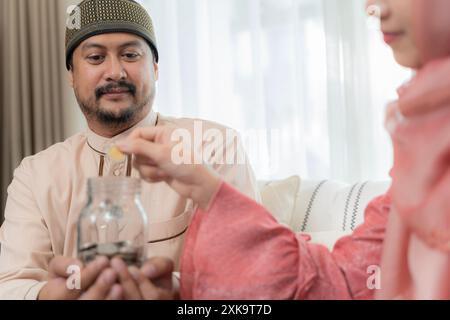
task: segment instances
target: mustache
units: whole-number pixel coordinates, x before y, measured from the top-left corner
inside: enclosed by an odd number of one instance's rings
[[[136,86],[131,83],[124,81],[120,81],[116,83],[110,83],[104,86],[100,87],[95,90],[95,94],[97,101],[102,95],[110,93],[114,90],[121,89],[125,89],[133,96],[135,95],[136,91]]]

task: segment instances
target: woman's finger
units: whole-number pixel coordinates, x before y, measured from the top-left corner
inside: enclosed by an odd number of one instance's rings
[[[128,137],[128,139],[144,139],[151,142],[154,142],[156,137],[158,133],[161,129],[161,127],[146,127],[144,128],[138,128],[134,130],[133,131]]]
[[[170,150],[164,146],[145,140],[145,139],[136,138],[134,139],[128,139],[117,144],[118,149],[125,153],[129,154],[133,154],[137,157],[141,157],[146,158],[156,164],[160,164],[164,162],[168,157],[170,160]]]
[[[157,164],[153,161],[150,159],[145,157],[139,156],[135,156],[133,163],[136,166],[142,165],[151,166],[156,166]]]
[[[136,166],[136,168],[140,173],[141,177],[152,180],[156,180],[160,181],[168,178],[169,177],[167,173],[161,169],[156,167],[151,166],[139,165],[140,166]]]

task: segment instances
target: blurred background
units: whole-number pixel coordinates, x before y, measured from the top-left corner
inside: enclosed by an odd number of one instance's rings
[[[411,77],[411,72],[396,65],[389,48],[382,41],[375,21],[367,17],[363,0],[142,0],[154,21],[160,55],[160,75],[155,110],[165,115],[180,117],[196,117],[216,121],[240,131],[258,179],[275,179],[296,175],[311,179],[334,179],[350,183],[365,180],[386,180],[392,163],[389,139],[383,127],[385,104],[396,97],[396,88]],[[66,78],[64,62],[64,37],[67,6],[79,3],[75,0],[0,0],[0,105],[1,139],[0,194],[3,213],[7,187],[11,181],[13,172],[23,158],[36,153],[84,129],[86,125]]]

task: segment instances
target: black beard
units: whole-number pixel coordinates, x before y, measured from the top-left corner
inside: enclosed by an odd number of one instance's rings
[[[136,101],[135,94],[136,96],[136,89],[134,85],[123,82],[120,82],[116,84],[107,84],[109,85],[95,89],[95,99],[90,99],[87,101],[83,101],[78,95],[76,91],[75,93],[76,97],[82,111],[87,118],[96,121],[109,128],[116,129],[126,127],[135,123],[152,99],[153,95],[151,94],[141,101]],[[115,88],[126,88],[133,97],[135,102],[118,114],[110,111],[104,110],[100,107],[99,101],[102,95]]]
[[[94,119],[100,123],[108,127],[112,128],[116,128],[126,126],[135,122],[135,121],[141,114],[150,100],[150,96],[146,100],[139,104],[134,104],[122,111],[118,114],[110,111],[102,110],[101,108],[89,106],[81,101],[78,101],[81,108],[83,112],[88,119]]]

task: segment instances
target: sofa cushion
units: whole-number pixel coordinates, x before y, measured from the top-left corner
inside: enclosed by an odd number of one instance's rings
[[[299,192],[300,184],[300,179],[297,175],[284,180],[267,182],[260,182],[259,184],[262,202],[266,209],[273,214],[277,221],[291,228],[291,223],[295,208],[296,208],[297,196]]]
[[[370,202],[377,197],[387,192],[390,182],[378,182],[370,181],[357,183],[352,185],[330,180],[302,180],[298,177],[291,177],[282,181],[262,182],[260,185],[263,205],[270,211],[279,222],[287,226],[295,232],[310,234],[313,242],[323,244],[331,248],[338,239],[353,232],[364,220],[365,209]]]

